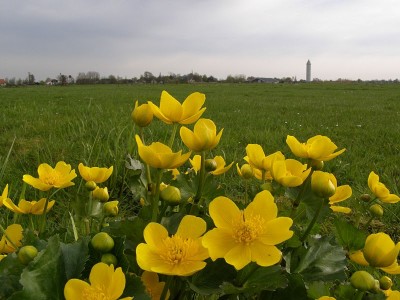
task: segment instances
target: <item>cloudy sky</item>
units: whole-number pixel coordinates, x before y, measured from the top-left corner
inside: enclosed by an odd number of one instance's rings
[[[209,75],[222,79],[229,75],[237,75],[269,77],[295,77],[305,79],[306,61],[310,60],[312,64],[312,77],[323,79],[400,79],[400,3],[396,0],[211,0],[63,0],[0,0],[0,78],[26,78],[29,71],[35,75],[36,81],[63,74],[75,76],[80,72],[97,71],[103,78],[112,75],[130,78],[139,76],[146,71],[166,75],[170,73],[185,74],[192,72]]]

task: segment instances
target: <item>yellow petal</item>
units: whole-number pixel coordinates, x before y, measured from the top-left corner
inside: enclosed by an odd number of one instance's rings
[[[46,198],[42,198],[36,203],[32,206],[31,211],[32,214],[39,215],[43,214],[44,206],[45,206]],[[55,202],[55,200],[51,200],[50,202],[49,200],[46,211],[47,212],[54,206]]]
[[[206,222],[201,218],[195,216],[189,215],[185,215],[187,216],[184,216],[179,225],[176,234],[182,237],[183,238],[190,238],[194,239],[198,238],[202,235],[203,235],[206,230]]]
[[[164,116],[169,120],[174,123],[177,123],[181,121],[182,117],[183,109],[181,103],[172,96],[167,92],[166,91],[162,91],[161,95],[160,104],[160,109]]]
[[[49,185],[41,181],[41,180],[30,175],[23,175],[23,181],[33,187],[42,191],[47,191],[51,189],[53,185]]]
[[[272,195],[268,190],[264,190],[256,195],[252,202],[248,205],[244,211],[245,219],[249,219],[252,216],[260,215],[261,218],[266,222],[276,218],[278,210]]]
[[[207,248],[210,256],[213,261],[219,258],[223,258],[236,244],[236,242],[232,236],[232,232],[227,231],[222,229],[214,228],[206,233],[203,237],[202,242],[203,246]]]
[[[246,147],[246,152],[248,159],[249,164],[258,169],[262,170],[263,168],[263,159],[265,156],[265,154],[261,146],[257,144],[248,144]]]
[[[350,186],[348,185],[344,185],[336,188],[335,194],[329,198],[329,203],[331,204],[340,202],[345,200],[351,197],[352,195],[352,190]]]
[[[304,145],[302,144],[293,136],[288,135],[286,141],[287,144],[292,152],[295,156],[303,158],[307,158],[308,156],[308,154]]]
[[[364,266],[368,266],[369,264],[366,260],[364,256],[362,251],[361,250],[357,250],[357,251],[350,252],[349,255],[350,260]]]
[[[309,157],[318,160],[326,161],[329,156],[329,155],[333,153],[337,147],[328,137],[324,136],[317,136],[308,140],[307,142],[310,146],[308,150],[308,153]]]
[[[121,267],[119,267],[115,269],[115,270],[112,274],[112,280],[109,285],[106,286],[107,294],[108,295],[110,299],[119,299],[119,298],[122,294],[125,288],[126,280],[125,275],[122,270]],[[108,267],[110,268],[110,273],[111,271],[111,267],[113,267],[112,265]]]
[[[240,219],[241,213],[239,209],[233,201],[226,197],[220,196],[211,201],[209,205],[209,211],[210,215],[213,220],[216,227],[225,229],[232,230],[232,220]]]
[[[259,265],[265,267],[274,265],[280,262],[281,258],[282,258],[282,254],[280,250],[274,246],[268,246],[257,241],[255,241],[250,245],[251,251],[251,260],[255,262]]]
[[[191,151],[184,154],[181,154],[180,151],[177,153],[176,153],[172,163],[168,164],[168,161],[165,162],[167,163],[164,167],[164,169],[172,169],[177,168],[181,166],[188,160],[191,155]]]
[[[69,300],[84,299],[84,295],[83,291],[91,286],[87,282],[77,279],[69,279],[64,288],[64,295],[66,299],[67,300]]]
[[[197,112],[197,113],[193,115],[188,118],[184,119],[182,121],[178,122],[183,125],[186,125],[194,123],[200,118],[206,109],[207,108],[202,108],[202,109]]]
[[[189,129],[185,127],[181,127],[180,130],[180,135],[183,142],[188,148],[194,151],[198,152],[202,151],[202,144],[193,132]]]
[[[276,245],[291,238],[293,235],[293,231],[289,230],[293,223],[293,219],[286,217],[281,217],[271,220],[264,225],[264,230],[262,234],[258,239],[267,245]]]
[[[150,101],[148,101],[148,103],[154,115],[155,116],[160,120],[167,124],[172,124],[173,122],[166,117],[159,108],[159,107],[155,105],[155,104]]]
[[[224,257],[227,263],[233,265],[237,270],[241,270],[244,267],[251,262],[252,257],[251,254],[252,254],[249,246],[245,244],[238,244],[227,253]]]
[[[182,104],[182,108],[183,110],[181,124],[190,124],[196,122],[203,112],[204,112],[205,108],[201,109],[205,101],[205,94],[199,93],[200,92],[196,92],[189,95]],[[198,113],[201,111],[201,114]]]
[[[382,268],[380,269],[387,273],[393,275],[399,275],[400,273],[400,267],[397,261],[397,259],[393,264],[388,267]]]
[[[22,214],[26,213],[22,210],[22,209],[15,205],[11,199],[8,198],[3,201],[4,206],[6,207],[15,213]]]
[[[145,227],[144,232],[144,238],[147,244],[153,249],[162,249],[163,247],[163,240],[168,237],[168,232],[165,227],[158,223],[152,222]]]
[[[196,173],[200,170],[201,164],[201,157],[200,155],[196,155],[192,158],[194,159],[189,159],[190,162],[192,166],[192,168]]]
[[[390,195],[381,198],[382,201],[386,203],[392,203],[390,204],[396,203],[400,201],[400,197],[394,194],[388,194]]]
[[[331,210],[335,212],[343,213],[347,214],[351,213],[351,208],[347,207],[337,206],[338,205],[333,205],[329,207],[331,208]]]

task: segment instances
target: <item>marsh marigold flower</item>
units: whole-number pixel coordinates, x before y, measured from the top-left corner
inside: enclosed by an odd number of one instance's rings
[[[153,112],[151,107],[148,103],[140,105],[138,103],[136,100],[134,109],[131,115],[134,122],[137,126],[141,127],[145,127],[149,125],[152,122],[153,118]]]
[[[390,236],[385,233],[379,232],[380,233],[370,234],[367,238],[364,247],[362,250],[355,251],[349,254],[351,260],[361,265],[367,266],[368,265],[379,268],[387,273],[392,274],[400,274],[400,267],[398,264],[397,258],[400,250],[400,241],[396,245],[393,241]]]
[[[202,236],[206,229],[206,222],[201,218],[190,215],[185,215],[181,221],[176,234],[169,236],[166,228],[158,223],[152,222],[148,224],[144,230],[144,238],[146,243],[139,244],[136,249],[136,256],[139,267],[144,270],[158,273],[168,275],[189,276],[202,269],[207,265],[204,261],[209,257],[208,252],[202,245]]]
[[[400,197],[394,194],[391,194],[389,190],[383,183],[379,182],[379,177],[376,173],[372,172],[369,174],[368,181],[368,185],[372,193],[383,202],[388,203],[396,203],[400,201]]]
[[[180,131],[180,135],[183,142],[189,149],[194,151],[199,152],[212,149],[216,147],[219,142],[222,135],[223,129],[220,130],[218,134],[217,133],[216,127],[213,121],[209,119],[202,118],[198,120],[194,126],[194,130],[192,131],[185,127],[181,127]]]
[[[334,152],[338,147],[326,136],[318,135],[308,139],[306,143],[301,143],[293,136],[288,135],[286,141],[287,144],[294,155],[298,157],[305,158],[309,158],[314,160],[323,161],[328,161],[343,153],[346,149]]]
[[[251,262],[255,262],[261,266],[271,266],[281,261],[282,253],[275,245],[287,240],[292,237],[293,231],[289,230],[293,222],[291,218],[285,217],[277,217],[278,210],[273,197],[270,192],[265,190],[257,194],[254,199],[244,210],[240,210],[234,202],[226,197],[218,197],[211,201],[209,208],[210,215],[216,227],[205,234],[203,238],[203,245],[208,249],[211,259],[215,260],[219,258],[224,258],[227,263],[233,265],[238,271]]]
[[[53,168],[49,165],[45,163],[39,165],[38,169],[38,173],[39,177],[35,178],[30,175],[23,175],[23,181],[37,189],[44,191],[47,191],[54,187],[60,189],[75,185],[72,181],[76,176],[75,170],[72,170],[71,165],[67,164],[61,161],[56,164],[55,168]]]
[[[4,206],[15,213],[22,214],[28,214],[41,215],[43,214],[46,201],[46,198],[43,198],[38,201],[32,200],[34,201],[28,201],[24,199],[21,199],[18,204],[19,205],[14,204],[11,199],[7,199],[4,203]],[[50,200],[52,201],[49,201],[46,209],[46,213],[51,210],[55,203],[55,200]]]
[[[19,224],[11,224],[5,229],[5,233],[2,237],[0,241],[0,254],[8,254],[16,251],[17,249],[13,246],[19,247],[22,245],[21,241],[23,237],[23,229],[21,225]]]
[[[222,156],[215,156],[214,159],[216,163],[216,167],[214,171],[209,172],[214,175],[220,175],[225,173],[232,167],[233,163],[233,162],[226,166],[226,162]],[[190,164],[192,165],[192,169],[197,173],[200,170],[201,166],[201,157],[200,155],[196,155],[192,158],[194,159],[189,159]]]
[[[172,152],[171,148],[162,143],[158,142],[153,143],[148,146],[144,145],[142,141],[138,135],[135,136],[137,142],[139,155],[142,160],[146,163],[152,167],[160,169],[172,169],[177,168],[182,165],[187,161],[191,154],[191,152],[181,154],[182,151],[176,152]]]
[[[180,123],[178,124],[186,125],[191,124],[197,121],[204,112],[206,108],[201,108],[205,101],[205,95],[201,93],[196,92],[191,94],[186,98],[182,104],[167,92],[162,90],[160,102],[160,107],[157,106],[150,101],[148,102],[155,116],[162,121],[167,124]]]
[[[108,266],[107,264],[100,262],[92,267],[89,277],[89,283],[85,281],[77,279],[69,279],[64,288],[64,295],[66,300],[89,299],[98,299],[117,300],[122,294],[124,290],[126,282],[125,275],[120,267],[115,269],[113,265]],[[123,299],[132,299],[132,297],[127,297]]]
[[[272,166],[272,162],[275,160],[284,160],[285,158],[283,154],[279,151],[278,151],[267,156],[265,155],[264,151],[261,146],[262,145],[256,144],[248,144],[246,147],[246,151],[247,157],[246,155],[245,160],[254,168],[263,171],[270,171]]]
[[[304,182],[311,172],[311,168],[307,169],[307,165],[293,159],[287,159],[285,160],[275,160],[272,164],[271,174],[273,179],[277,182],[286,187],[293,187],[300,186]]]
[[[88,182],[92,181],[96,183],[97,184],[102,183],[108,180],[111,175],[113,171],[113,166],[112,166],[108,168],[92,167],[87,167],[81,163],[78,165],[78,169],[81,176],[84,180]]]
[[[165,282],[160,282],[159,279],[158,274],[153,272],[144,271],[141,277],[141,280],[145,286],[146,292],[150,297],[153,300],[160,300],[165,284]],[[169,299],[170,293],[168,289],[165,300]]]

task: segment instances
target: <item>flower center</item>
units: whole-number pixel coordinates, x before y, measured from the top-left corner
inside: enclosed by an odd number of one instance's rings
[[[90,300],[107,300],[110,298],[101,290],[91,286],[86,288],[85,288],[82,293],[83,299]]]
[[[242,211],[240,218],[233,221],[233,237],[237,243],[241,243],[250,244],[253,240],[257,239],[260,234],[261,234],[263,229],[264,219],[259,216],[261,215],[250,215],[246,219]]]
[[[170,237],[167,237],[164,241],[165,249],[165,253],[161,253],[162,258],[169,262],[171,264],[175,265],[180,263],[185,260],[189,251],[188,251],[192,244],[192,239],[185,239],[181,237],[178,235],[174,235]]]
[[[44,182],[45,182],[49,185],[53,185],[57,183],[58,182],[60,177],[58,172],[52,172],[48,174],[44,180]]]

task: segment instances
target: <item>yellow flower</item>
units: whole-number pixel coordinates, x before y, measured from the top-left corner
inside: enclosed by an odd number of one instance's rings
[[[157,273],[152,272],[144,271],[141,277],[141,281],[142,281],[146,289],[147,294],[149,295],[152,300],[159,300],[160,298],[165,285],[165,282],[159,282],[159,278]],[[169,299],[170,295],[169,289],[167,293],[165,300]]]
[[[352,190],[350,186],[348,185],[337,186],[337,182],[335,177],[332,175],[333,176],[332,180],[335,187],[335,193],[333,196],[329,197],[329,204],[332,211],[337,212],[343,213],[347,214],[351,212],[351,208],[339,206],[338,207],[337,203],[341,202],[351,197],[352,195]]]
[[[39,178],[35,178],[30,175],[23,175],[23,181],[37,189],[43,191],[47,191],[54,187],[60,189],[75,185],[72,181],[76,176],[75,170],[71,170],[71,165],[67,164],[61,161],[56,164],[55,168],[53,168],[49,165],[45,163],[41,164],[38,168],[38,172]]]
[[[181,127],[180,131],[180,135],[183,142],[189,149],[194,151],[199,152],[206,150],[210,150],[216,147],[219,142],[222,135],[223,129],[217,134],[216,126],[212,120],[203,118],[198,120],[194,126],[194,130],[192,131],[185,127]]]
[[[2,206],[4,201],[8,199],[8,184],[7,184],[3,191],[1,196],[0,197],[0,207]]]
[[[317,299],[315,300],[336,300],[336,298],[328,296],[323,296],[321,297],[320,297]]]
[[[109,179],[113,171],[113,165],[109,168],[89,167],[86,166],[81,163],[78,165],[78,169],[81,176],[84,180],[88,182],[92,181],[98,184],[104,182]]]
[[[254,172],[252,167],[248,164],[243,164],[240,168],[238,162],[236,165],[238,174],[243,178],[245,179],[249,179],[253,177],[254,176]]]
[[[333,152],[338,148],[328,137],[319,135],[313,137],[307,140],[307,143],[301,143],[293,136],[288,135],[286,141],[293,154],[299,157],[304,158],[308,158],[320,161],[328,161],[343,153],[347,149],[343,149],[337,152]]]
[[[110,199],[109,198],[108,188],[106,187],[103,188],[97,187],[93,190],[92,195],[94,200],[95,199],[101,202],[106,202]]]
[[[229,170],[232,166],[233,162],[227,166],[224,166],[227,164],[222,156],[215,156],[214,159],[216,163],[217,166],[215,170],[210,172],[211,174],[215,175],[219,175],[223,174]],[[200,169],[201,165],[201,157],[200,155],[196,155],[192,158],[194,159],[189,159],[190,164],[192,165],[192,169],[197,173]]]
[[[400,201],[400,197],[394,194],[390,194],[390,192],[387,188],[383,183],[379,182],[379,177],[376,173],[372,172],[369,174],[368,181],[368,185],[373,194],[383,202],[388,203],[396,203]]]
[[[104,215],[107,216],[114,217],[118,215],[118,211],[119,211],[118,207],[119,201],[115,200],[113,201],[111,201],[104,203],[103,210]]]
[[[142,160],[150,166],[155,168],[162,169],[172,169],[177,168],[184,164],[187,161],[191,154],[191,151],[184,154],[181,154],[181,151],[174,153],[169,147],[164,144],[157,142],[153,143],[149,146],[144,145],[142,141],[138,135],[135,136],[138,147],[139,155]]]
[[[178,124],[186,125],[191,124],[197,121],[204,112],[206,108],[201,108],[205,101],[205,95],[201,93],[196,92],[189,95],[182,104],[167,92],[162,90],[160,102],[160,107],[158,107],[150,101],[148,102],[155,116],[162,121],[167,124],[180,123]]]
[[[202,269],[207,265],[204,261],[209,257],[207,250],[201,245],[201,236],[206,230],[206,222],[201,218],[190,215],[185,215],[181,221],[176,233],[170,237],[165,227],[158,223],[152,222],[148,224],[144,230],[144,238],[146,243],[139,244],[136,249],[137,262],[140,268],[144,270],[158,273],[168,275],[189,276]]]
[[[396,291],[391,291],[387,297],[386,300],[400,300],[400,291],[394,290]]]
[[[292,159],[287,159],[285,160],[274,160],[272,165],[271,174],[274,180],[281,184],[282,186],[289,187],[295,187],[301,185],[304,181],[309,175],[311,171],[311,167],[307,169],[307,165],[303,164],[296,160]]]
[[[23,237],[23,229],[21,225],[19,224],[11,224],[6,228],[5,233],[2,237],[0,241],[0,254],[6,254],[11,253],[16,251],[16,248],[13,246],[19,247],[22,245],[21,241]],[[7,236],[8,238],[6,238],[6,234]],[[8,240],[9,237],[10,240]]]
[[[275,160],[284,160],[285,158],[283,154],[279,151],[278,151],[267,156],[265,154],[261,146],[257,144],[248,144],[246,147],[246,151],[247,157],[246,155],[245,159],[253,168],[264,171],[270,171],[272,166],[272,162]]]
[[[135,102],[135,109],[133,110],[131,115],[134,122],[137,126],[141,127],[145,127],[149,125],[152,122],[153,118],[153,113],[152,109],[150,105],[146,103],[146,104],[139,105],[137,100],[136,102]]]
[[[217,197],[209,204],[209,213],[216,227],[205,234],[203,238],[203,245],[208,249],[211,259],[215,260],[219,258],[224,258],[227,263],[233,265],[238,271],[251,262],[255,262],[261,266],[270,266],[279,262],[282,257],[282,253],[275,245],[287,240],[292,237],[293,231],[289,230],[293,222],[291,218],[285,217],[277,217],[278,210],[273,197],[269,191],[264,190],[256,195],[254,199],[243,211],[239,209],[233,201],[225,197]]]
[[[6,199],[8,200],[4,201],[4,206],[6,207],[15,213],[22,214],[27,214],[42,215],[44,210],[44,207],[46,202],[46,198],[43,198],[38,201],[32,200],[34,201],[29,201],[22,199],[19,201],[18,206],[14,204],[11,199]],[[50,200],[52,201],[49,201],[46,209],[46,213],[51,210],[51,209],[55,203],[55,200]]]
[[[64,295],[66,300],[87,299],[99,299],[116,300],[121,296],[124,290],[126,281],[125,276],[120,267],[115,269],[113,265],[108,266],[107,264],[100,262],[92,267],[89,277],[89,283],[85,281],[77,279],[69,279],[64,288]],[[127,297],[126,299],[132,299],[132,297]]]
[[[349,256],[351,260],[361,265],[368,266],[377,267],[390,274],[400,274],[400,267],[398,266],[397,257],[399,253],[400,249],[400,241],[395,246],[395,244],[388,234],[380,232],[375,234],[370,234],[367,238],[363,249],[356,251],[352,252]]]

